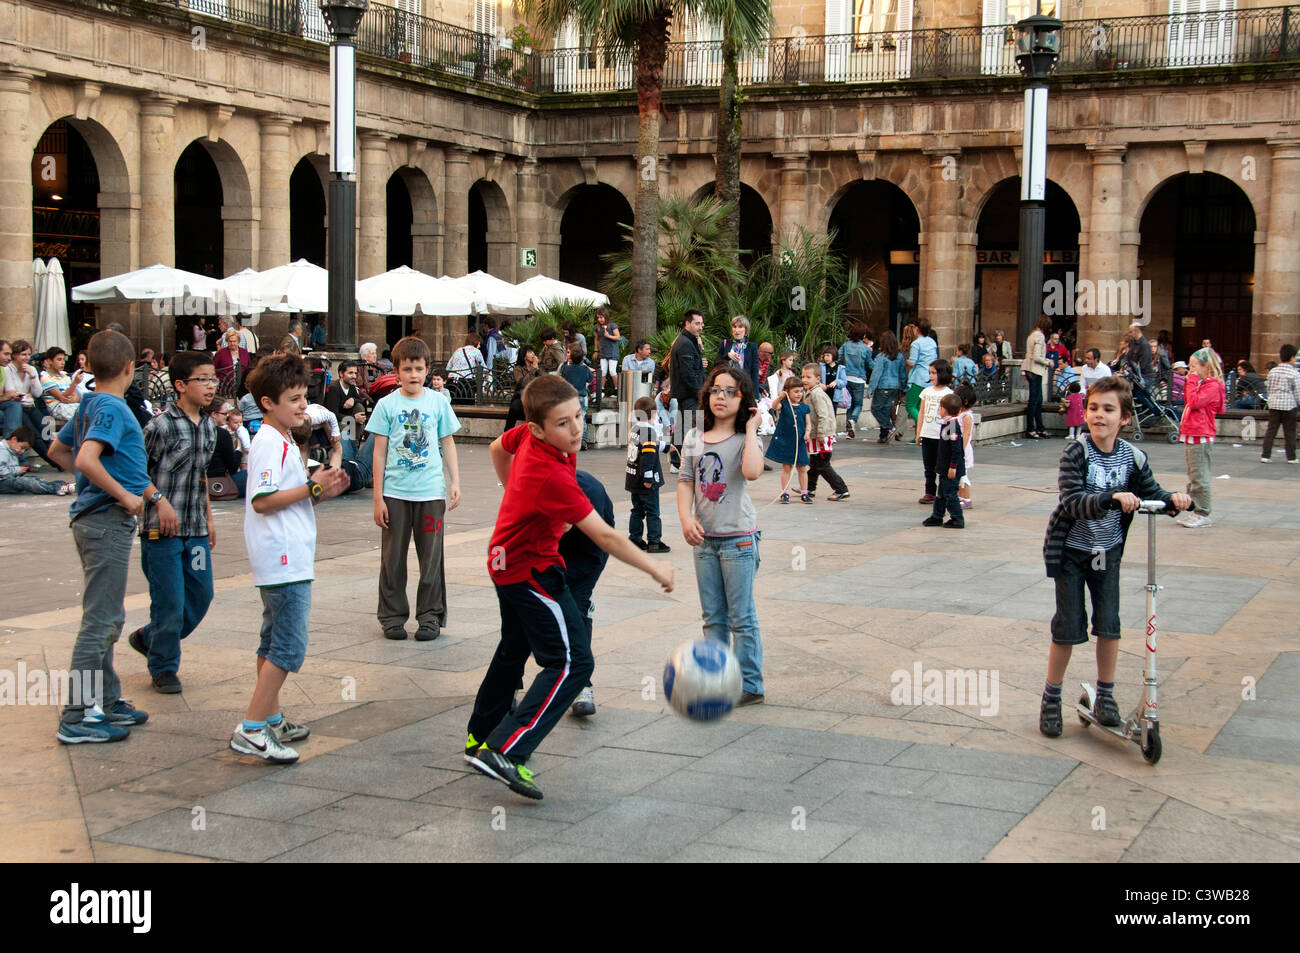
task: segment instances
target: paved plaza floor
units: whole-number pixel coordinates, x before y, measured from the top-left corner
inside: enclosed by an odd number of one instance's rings
[[[141,657],[121,643],[116,658],[126,694],[152,717],[124,743],[65,747],[54,741],[57,713],[51,706],[0,706],[0,860],[213,861],[659,861],[1300,861],[1300,623],[1300,468],[1259,464],[1257,446],[1215,446],[1214,527],[1195,531],[1160,523],[1160,708],[1165,756],[1153,767],[1135,749],[1083,727],[1067,708],[1064,736],[1046,740],[1036,729],[1054,595],[1040,558],[1046,519],[1054,503],[1060,440],[978,448],[974,499],[964,532],[922,528],[920,451],[871,442],[842,443],[834,457],[853,494],[846,504],[774,505],[779,473],[767,473],[751,487],[764,533],[756,594],[764,642],[767,701],[705,726],[675,717],[661,696],[661,667],[674,646],[701,635],[692,559],[665,493],[665,531],[678,588],[666,596],[639,573],[612,560],[595,594],[596,716],[563,719],[531,761],[546,799],[530,803],[467,768],[459,756],[472,697],[498,639],[498,608],[483,562],[500,495],[485,445],[460,445],[465,504],[448,518],[449,625],[436,643],[385,641],[375,620],[378,538],[368,493],[321,505],[309,657],[282,694],[289,717],[312,725],[298,765],[273,767],[232,753],[226,743],[249,698],[261,610],[242,543],[243,504],[215,504],[217,596],[204,623],[184,644],[183,695],[154,694]],[[80,616],[81,578],[62,499],[0,497],[0,669],[66,669]],[[1141,686],[1145,520],[1136,520],[1125,560],[1117,697],[1127,714]],[[983,671],[997,695],[946,706],[893,692],[896,672]],[[596,451],[579,459],[610,488],[622,528],[629,512],[620,451]],[[1168,489],[1185,484],[1182,448],[1147,442],[1157,476]],[[148,598],[136,547],[127,602],[127,632],[147,621]],[[1076,651],[1066,681],[1067,702],[1095,675],[1091,646]]]

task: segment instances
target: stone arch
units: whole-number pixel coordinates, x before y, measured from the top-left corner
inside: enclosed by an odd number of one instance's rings
[[[881,282],[883,294],[873,308],[862,310],[854,306],[854,315],[876,329],[890,328],[896,332],[917,313],[920,281],[920,242],[922,219],[915,202],[900,186],[886,179],[878,177],[870,180],[856,179],[840,189],[827,215],[827,228],[836,231],[832,246],[850,264],[857,265],[860,278]]]
[[[742,179],[740,186],[740,225],[739,232],[742,264],[747,267],[758,258],[771,253],[775,224],[771,209],[759,191]],[[704,198],[713,196],[716,191],[716,181],[710,180],[693,193],[692,200],[697,202]]]
[[[257,232],[254,216],[253,190],[245,163],[231,142],[223,138],[215,140],[200,137],[187,142],[181,149],[176,158],[177,164],[188,148],[197,144],[205,152],[215,167],[221,185],[222,261],[221,269],[226,276],[256,264]],[[177,227],[185,227],[178,219]]]
[[[289,184],[289,208],[290,260],[306,259],[324,268],[327,255],[327,158],[318,154],[311,153],[299,156],[291,170]],[[263,267],[273,267],[286,262],[268,262]]]
[[[630,235],[620,224],[632,225],[634,208],[619,191],[607,183],[599,182],[593,184],[579,183],[567,191],[563,197],[564,208],[559,218],[559,279],[593,289],[598,289],[608,269],[602,256],[619,250]]]
[[[813,203],[808,228],[819,233],[828,229],[832,212],[841,199],[857,184],[864,181],[881,181],[896,187],[907,197],[918,214],[927,207],[928,193],[925,176],[928,165],[920,154],[888,153],[877,157],[874,167],[874,178],[863,179],[864,166],[857,156],[845,154],[833,156],[829,167],[815,176],[811,170],[809,174],[809,192]]]
[[[427,174],[421,168],[407,165],[397,168],[390,179],[397,177],[405,187],[411,203],[411,248],[412,268],[430,274],[438,274],[441,262],[442,217],[435,192]]]
[[[471,272],[479,268],[506,281],[514,281],[514,255],[515,239],[509,200],[500,184],[486,178],[480,178],[471,185],[469,191],[469,268]]]

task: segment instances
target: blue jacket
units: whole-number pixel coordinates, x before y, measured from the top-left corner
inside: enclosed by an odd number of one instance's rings
[[[868,387],[869,394],[879,389],[890,390],[900,389],[906,370],[905,365],[906,357],[902,351],[892,361],[882,354],[875,357],[872,373]]]
[[[908,375],[908,385],[930,386],[929,371],[930,364],[939,357],[937,342],[927,336],[920,336],[911,345],[907,359],[915,363]]]
[[[873,360],[872,349],[863,342],[846,341],[839,349],[838,357],[845,367],[848,376],[861,378],[866,381],[873,368]]]

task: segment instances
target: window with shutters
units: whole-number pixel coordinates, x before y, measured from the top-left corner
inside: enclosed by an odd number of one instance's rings
[[[870,49],[881,43],[891,48],[895,45],[894,33],[897,29],[899,0],[853,0],[853,31],[855,38],[854,48],[859,50]],[[876,34],[888,34],[883,37]]]
[[[1170,18],[1168,32],[1168,60],[1171,67],[1212,65],[1231,62],[1233,58],[1236,0],[1170,0]]]
[[[421,15],[422,7],[422,0],[388,0],[397,12],[396,19],[396,27],[397,41],[400,47],[398,54],[409,54],[412,59],[418,61],[420,56],[420,40],[421,36],[418,19]]]
[[[477,32],[486,34],[495,37],[497,30],[497,0],[474,0],[474,22],[473,29]]]
[[[987,74],[1016,74],[1014,24],[1040,11],[1038,0],[982,0],[982,71]],[[1061,5],[1055,0],[1041,0],[1041,14],[1061,18]]]

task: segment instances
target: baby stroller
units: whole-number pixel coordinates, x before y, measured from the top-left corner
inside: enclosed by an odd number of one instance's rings
[[[1150,429],[1166,425],[1170,428],[1167,437],[1169,443],[1178,443],[1180,418],[1171,405],[1155,388],[1148,389],[1130,367],[1124,367],[1122,372],[1129,381],[1133,390],[1135,413],[1131,423],[1132,427],[1131,440],[1138,442],[1144,439],[1143,427]]]

